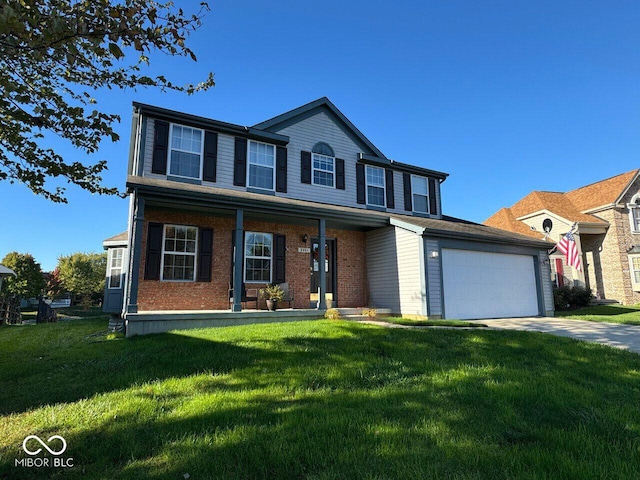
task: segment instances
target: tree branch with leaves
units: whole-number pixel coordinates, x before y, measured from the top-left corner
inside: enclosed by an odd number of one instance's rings
[[[118,189],[103,186],[101,173],[108,168],[105,160],[90,165],[64,158],[46,144],[46,132],[69,142],[80,151],[88,154],[95,153],[105,137],[115,142],[120,138],[113,125],[120,121],[121,116],[97,110],[94,95],[98,89],[152,87],[192,94],[215,85],[212,72],[199,84],[175,85],[162,75],[153,77],[142,74],[143,68],[149,65],[151,53],[162,53],[172,56],[184,56],[196,61],[195,53],[185,45],[187,37],[201,26],[203,16],[209,9],[207,3],[200,3],[196,13],[188,15],[171,2],[163,3],[146,0],[82,0],[0,0],[0,180],[23,183],[35,193],[55,202],[67,202],[64,187],[47,185],[47,180],[58,177],[93,193],[104,194],[118,194]]]

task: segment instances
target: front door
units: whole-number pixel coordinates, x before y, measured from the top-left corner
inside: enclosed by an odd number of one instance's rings
[[[336,251],[336,241],[333,239],[326,239],[326,248],[324,258],[319,255],[319,243],[318,238],[311,238],[310,269],[311,273],[310,290],[310,303],[312,308],[317,307],[320,268],[325,268],[326,284],[326,294],[327,308],[335,307],[337,298],[335,289],[336,281],[336,270],[335,265]]]

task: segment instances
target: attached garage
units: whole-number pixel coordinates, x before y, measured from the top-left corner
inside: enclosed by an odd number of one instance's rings
[[[515,317],[535,316],[540,314],[539,297],[536,278],[534,256],[513,254],[442,248],[442,260],[444,311],[447,318],[456,319]]]

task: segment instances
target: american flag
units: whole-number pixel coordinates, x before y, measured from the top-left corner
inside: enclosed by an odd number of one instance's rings
[[[583,270],[582,269],[580,254],[574,237],[572,233],[570,231],[557,243],[556,248],[560,251],[566,255],[567,264],[574,267],[579,271]]]

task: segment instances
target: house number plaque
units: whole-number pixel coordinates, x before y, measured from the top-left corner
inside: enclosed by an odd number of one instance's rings
[[[310,247],[299,247],[298,249],[298,253],[310,253],[311,251]]]

